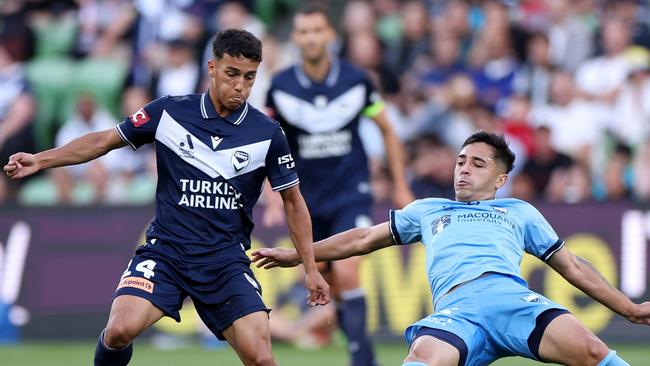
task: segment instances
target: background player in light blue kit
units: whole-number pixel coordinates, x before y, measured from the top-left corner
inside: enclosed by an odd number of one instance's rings
[[[418,200],[401,210],[391,211],[389,221],[369,228],[352,229],[315,244],[316,260],[330,260],[368,253],[388,246],[422,242],[426,249],[426,268],[433,297],[434,313],[406,328],[405,336],[411,348],[402,366],[445,365],[486,365],[501,357],[517,355],[546,362],[553,362],[570,365],[628,365],[562,306],[528,289],[519,272],[519,267],[524,251],[545,262],[576,287],[633,323],[650,324],[650,302],[636,304],[611,285],[585,260],[571,253],[539,212],[528,203],[515,199],[495,199],[495,193],[506,181],[515,159],[502,136],[478,131],[467,139],[458,155],[454,174],[455,200],[433,198]],[[271,267],[296,265],[300,260],[294,251],[277,248],[266,248],[252,253],[258,266]]]
[[[261,289],[250,268],[250,260],[244,252],[250,248],[250,235],[253,228],[252,211],[267,177],[274,190],[280,190],[292,239],[305,263],[306,279],[310,304],[326,304],[329,300],[329,287],[318,271],[313,257],[311,225],[307,208],[298,188],[299,181],[293,165],[283,162],[292,158],[280,126],[246,103],[262,57],[261,42],[247,31],[227,30],[218,34],[213,43],[213,57],[207,64],[211,82],[209,90],[202,94],[162,97],[148,104],[114,128],[82,136],[61,147],[36,154],[19,153],[12,155],[4,169],[11,179],[20,179],[43,169],[86,162],[129,144],[133,149],[155,141],[158,175],[156,198],[156,217],[147,231],[147,242],[139,248],[124,272],[117,288],[106,328],[99,338],[95,354],[95,365],[125,366],[131,360],[133,339],[165,315],[180,321],[179,310],[186,296],[190,296],[201,319],[214,334],[229,342],[245,365],[276,365],[271,352],[268,311],[262,299]]]
[[[311,213],[314,240],[320,240],[349,229],[371,225],[370,210],[372,203],[368,162],[359,134],[359,124],[362,116],[372,119],[381,130],[394,186],[394,203],[400,208],[414,200],[405,178],[401,146],[385,114],[382,101],[365,72],[353,65],[330,54],[329,47],[336,37],[324,9],[315,4],[307,4],[296,13],[293,20],[292,40],[301,52],[301,61],[276,75],[268,92],[267,105],[271,116],[280,122],[286,134],[301,180],[301,189]],[[366,329],[366,306],[364,290],[360,288],[359,272],[360,258],[351,258],[331,264],[326,273],[336,300],[337,322],[347,338],[353,366],[374,366],[372,347]],[[269,224],[283,216],[277,199],[269,198],[264,220]]]

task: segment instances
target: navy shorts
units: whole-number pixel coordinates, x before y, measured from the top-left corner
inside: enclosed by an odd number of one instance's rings
[[[164,312],[164,314],[180,322],[180,310],[185,299],[188,295],[192,300],[199,316],[211,331],[220,339],[224,339],[222,333],[236,320],[246,315],[260,311],[269,312],[262,299],[262,290],[250,268],[250,260],[239,244],[221,250],[217,262],[206,264],[189,263],[183,264],[176,260],[168,260],[158,253],[145,247],[139,248],[121,278],[115,293],[115,297],[122,295],[133,295],[146,299]]]

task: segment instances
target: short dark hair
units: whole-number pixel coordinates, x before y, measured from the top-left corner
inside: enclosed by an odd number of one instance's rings
[[[217,59],[222,59],[226,54],[233,57],[243,57],[256,62],[262,62],[262,46],[261,41],[248,31],[235,29],[228,29],[218,33],[213,42],[213,56]]]
[[[484,143],[492,147],[494,151],[494,155],[493,158],[504,165],[506,169],[506,173],[512,171],[515,159],[515,155],[509,147],[503,135],[481,131],[476,132],[466,139],[462,146],[463,148],[468,145],[476,143]]]
[[[320,14],[324,16],[328,24],[330,25],[332,24],[330,16],[325,7],[318,3],[314,2],[310,2],[304,4],[296,11],[294,15],[305,15]]]

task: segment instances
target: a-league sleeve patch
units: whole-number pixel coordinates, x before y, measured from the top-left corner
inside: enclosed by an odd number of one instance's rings
[[[143,107],[137,111],[137,112],[130,116],[130,118],[132,122],[135,127],[138,127],[146,123],[150,120],[150,118],[147,114]]]

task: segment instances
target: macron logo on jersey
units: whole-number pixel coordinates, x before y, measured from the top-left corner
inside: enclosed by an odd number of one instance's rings
[[[222,138],[218,136],[211,136],[212,148],[214,150],[216,150],[219,144],[222,142],[223,138]]]
[[[144,108],[140,108],[137,112],[130,116],[130,118],[132,122],[135,127],[139,127],[142,125],[146,124],[150,119],[150,118],[145,111]]]

